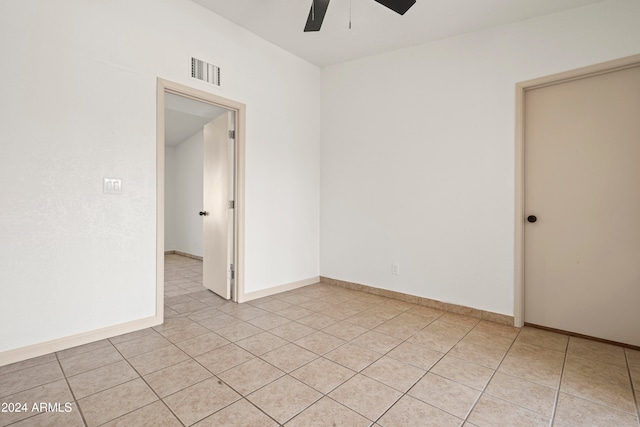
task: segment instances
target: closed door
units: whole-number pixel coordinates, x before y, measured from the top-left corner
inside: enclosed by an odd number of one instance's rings
[[[525,220],[525,322],[618,342],[640,346],[640,66],[529,90],[525,94],[525,216],[537,216],[535,223]]]
[[[226,112],[204,126],[203,173],[203,285],[225,299],[231,298],[232,275],[231,267],[233,263],[234,243],[233,211],[229,203],[233,198],[233,157],[232,140],[229,133],[233,125],[233,112]]]

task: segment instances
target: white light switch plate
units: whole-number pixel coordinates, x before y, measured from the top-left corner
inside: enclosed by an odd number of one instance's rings
[[[116,178],[104,178],[103,185],[103,193],[108,194],[122,194],[122,179]]]

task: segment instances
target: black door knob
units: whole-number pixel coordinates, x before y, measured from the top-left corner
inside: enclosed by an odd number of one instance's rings
[[[531,215],[527,217],[527,221],[531,223],[535,223],[537,221],[537,217],[535,215]]]
[[[208,212],[204,211],[200,211],[199,214],[201,216],[207,216],[208,214]]]

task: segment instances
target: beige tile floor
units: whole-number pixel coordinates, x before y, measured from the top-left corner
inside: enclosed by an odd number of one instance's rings
[[[166,319],[163,325],[0,367],[0,403],[29,402],[28,412],[0,412],[1,426],[271,426],[560,426],[639,426],[640,352],[529,328],[519,329],[320,283],[240,305],[224,301],[202,287],[201,262],[174,255],[166,256]],[[31,412],[33,402],[71,404],[69,412]]]

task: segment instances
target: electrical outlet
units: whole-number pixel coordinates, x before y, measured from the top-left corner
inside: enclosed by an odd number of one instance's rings
[[[391,271],[392,275],[400,275],[400,267],[399,263],[395,262],[393,264],[392,262],[392,267]]]

